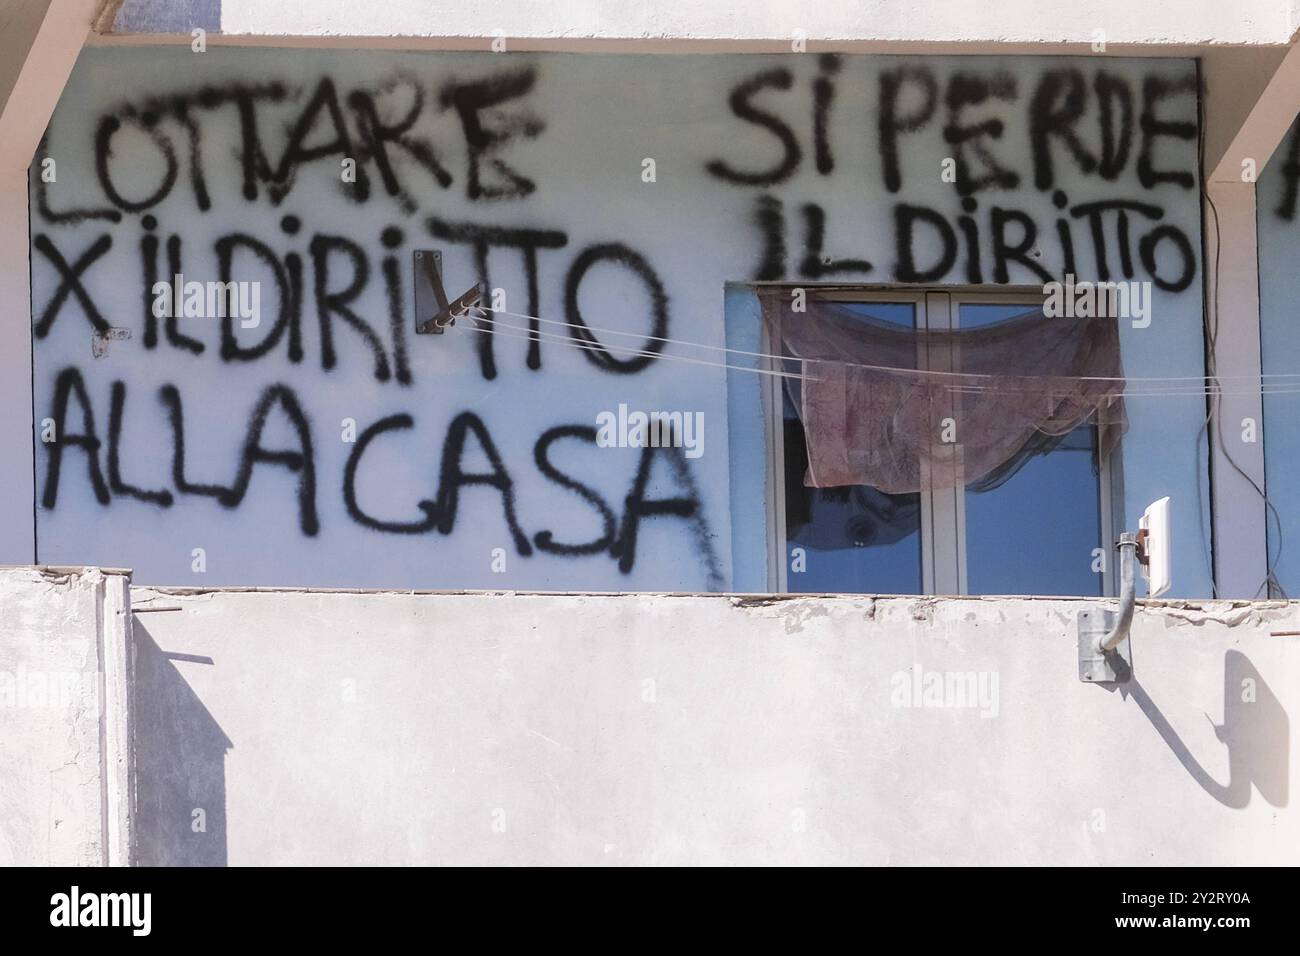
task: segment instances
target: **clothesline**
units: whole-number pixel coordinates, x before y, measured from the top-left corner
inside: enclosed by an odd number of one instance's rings
[[[495,315],[517,318],[549,325],[660,342],[668,344],[760,359],[782,364],[793,362],[833,365],[907,376],[960,379],[949,387],[951,391],[970,393],[988,391],[1005,393],[1015,391],[1015,386],[1007,383],[1017,380],[1032,382],[1064,377],[955,372],[885,366],[765,353],[598,327],[500,310],[482,309]],[[1212,395],[1234,397],[1247,397],[1264,394],[1300,394],[1300,373],[1263,373],[1257,376],[1077,376],[1072,381],[1112,381],[1123,383],[1110,394],[1129,397],[1188,397]],[[817,376],[778,369],[733,364],[626,345],[593,343],[574,339],[570,333],[556,333],[470,315],[471,322],[490,321],[490,325],[461,326],[470,331],[527,341],[546,341],[588,352],[615,352],[628,356],[640,356],[720,369],[746,372],[793,380],[820,380]],[[1228,389],[1221,384],[1198,387],[1193,382],[1256,382],[1261,383],[1258,389],[1243,385]],[[997,385],[985,386],[972,383],[972,379],[996,379]],[[1031,387],[1026,392],[1051,390]]]

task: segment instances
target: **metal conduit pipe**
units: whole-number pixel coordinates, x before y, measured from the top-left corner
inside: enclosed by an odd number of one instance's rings
[[[1101,638],[1098,648],[1103,652],[1112,650],[1127,637],[1134,617],[1136,596],[1135,573],[1137,543],[1136,536],[1129,532],[1123,532],[1120,537],[1117,547],[1120,552],[1120,568],[1121,578],[1119,615],[1110,631]]]

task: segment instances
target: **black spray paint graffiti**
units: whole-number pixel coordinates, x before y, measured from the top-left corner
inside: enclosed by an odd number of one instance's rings
[[[37,210],[53,228],[97,222],[120,225],[139,215],[138,250],[142,308],[139,340],[145,349],[219,358],[223,363],[305,362],[315,341],[323,372],[345,368],[344,346],[366,356],[365,371],[377,381],[411,385],[402,228],[383,228],[378,259],[358,237],[331,232],[306,233],[297,214],[283,215],[277,238],[240,231],[217,235],[198,247],[160,224],[162,204],[186,185],[199,214],[234,200],[284,205],[311,164],[356,161],[355,177],[341,187],[345,199],[362,204],[384,193],[407,215],[417,210],[416,194],[463,184],[467,199],[484,202],[522,200],[537,191],[536,179],[507,157],[512,144],[541,136],[546,124],[520,103],[535,88],[534,67],[495,72],[485,79],[444,83],[432,97],[409,75],[344,93],[326,76],[307,92],[276,83],[203,88],[147,98],[100,117],[94,128],[94,169],[102,203],[57,209],[45,181],[35,181]],[[463,488],[495,492],[518,555],[542,553],[571,557],[607,553],[625,574],[635,565],[638,532],[645,520],[662,516],[688,521],[713,588],[723,580],[694,479],[676,448],[644,450],[619,516],[589,484],[562,471],[552,460],[551,447],[565,439],[595,440],[585,425],[559,425],[542,434],[533,451],[539,474],[594,508],[601,532],[587,543],[550,529],[527,536],[516,513],[514,481],[485,423],[469,410],[454,417],[445,434],[436,495],[415,502],[412,520],[396,521],[372,517],[358,497],[358,478],[366,451],[380,435],[415,427],[411,415],[387,416],[363,430],[344,467],[343,508],[355,524],[384,534],[452,534]],[[157,393],[171,431],[171,481],[142,481],[123,452],[128,390],[125,381],[112,383],[107,448],[101,449],[91,402],[78,369],[66,368],[56,378],[51,413],[59,439],[49,444],[42,504],[55,508],[66,454],[82,451],[93,496],[103,505],[118,497],[168,510],[186,497],[208,497],[233,510],[243,501],[260,464],[296,475],[298,527],[308,538],[319,535],[316,463],[309,421],[294,390],[278,383],[265,389],[250,418],[237,470],[229,482],[190,475],[182,393],[169,383]],[[571,336],[594,367],[618,375],[636,374],[653,364],[669,331],[669,300],[665,285],[646,256],[626,242],[604,241],[581,247],[560,277]],[[218,283],[258,275],[266,287],[267,320],[256,333],[237,332],[233,317],[222,317],[218,336],[154,310],[154,283],[184,272],[188,262],[191,274],[215,267]],[[425,223],[432,239],[471,247],[480,282],[492,287],[487,265],[493,251],[521,257],[530,316],[540,311],[542,254],[570,244],[564,230],[430,219]],[[58,283],[34,327],[37,340],[48,337],[63,310],[76,307],[97,334],[122,320],[93,299],[95,268],[112,250],[116,236],[106,231],[74,254],[54,234],[38,234],[33,247],[53,267]],[[579,306],[585,277],[601,268],[622,270],[648,293],[646,354],[624,358],[607,348],[589,328]],[[205,138],[205,117],[224,108],[238,115],[238,183],[223,181],[209,154],[226,146]],[[455,119],[466,149],[464,171],[454,171],[419,127],[431,101]],[[138,163],[139,152],[114,152],[129,129],[134,147],[156,153],[159,179],[143,191],[122,188],[124,165]],[[646,496],[650,473],[662,455],[682,495],[661,499]],[[265,137],[268,109],[296,109],[277,156]],[[266,448],[262,431],[272,415],[289,422],[298,441],[282,448]],[[492,336],[478,337],[481,375],[489,380],[497,375]],[[387,323],[365,314],[368,289],[382,282]],[[467,445],[482,451],[491,466],[480,474],[460,465]],[[542,368],[541,335],[528,342],[527,368]],[[314,304],[316,335],[303,334]],[[823,110],[829,106],[829,89],[821,89]]]
[[[1161,140],[1195,142],[1197,123],[1169,117],[1178,110],[1195,110],[1197,88],[1194,74],[1173,80],[1153,75],[1142,78],[1139,95],[1128,78],[1097,68],[1090,80],[1080,68],[1044,69],[1027,101],[1028,151],[1034,189],[1049,193],[1060,214],[1054,224],[1056,247],[1047,259],[1034,218],[1005,201],[993,204],[977,219],[978,194],[1012,192],[1022,187],[1023,174],[1007,156],[1017,153],[1006,141],[1003,118],[986,114],[992,105],[1011,109],[1021,96],[1015,76],[1002,69],[951,72],[944,85],[928,66],[906,64],[881,71],[878,79],[877,144],[885,191],[898,194],[904,187],[904,156],[913,137],[938,126],[953,160],[952,186],[961,198],[962,214],[953,222],[935,207],[899,202],[891,209],[895,251],[891,279],[906,283],[944,282],[961,261],[964,282],[985,283],[982,262],[993,259],[992,282],[1007,283],[1013,280],[1012,265],[1036,281],[1050,281],[1089,267],[1103,281],[1116,270],[1132,280],[1136,261],[1158,288],[1178,293],[1192,285],[1197,261],[1193,242],[1179,226],[1163,221],[1138,236],[1130,235],[1131,220],[1159,221],[1165,209],[1148,201],[1120,199],[1072,205],[1060,185],[1062,163],[1070,163],[1078,174],[1115,182],[1128,167],[1131,156],[1138,184],[1146,191],[1167,183],[1188,191],[1196,188],[1195,170],[1163,168],[1157,159]],[[804,152],[797,130],[767,104],[780,104],[784,96],[802,96],[791,70],[778,67],[755,74],[733,89],[729,102],[734,116],[771,134],[778,157],[768,168],[740,168],[721,158],[708,161],[706,171],[720,181],[746,187],[772,187],[789,182],[802,167]],[[875,268],[866,258],[827,254],[828,213],[817,203],[802,203],[803,243],[795,271],[789,267],[785,199],[766,193],[756,197],[753,221],[762,239],[755,280],[820,279],[839,274],[871,275]],[[825,176],[835,168],[829,132],[839,58],[824,55],[810,92],[816,172]],[[1091,239],[1092,263],[1076,259],[1074,225],[1085,222]],[[918,263],[916,247],[923,232],[932,234],[940,251],[931,262]],[[936,170],[929,170],[924,186],[933,191],[942,182]],[[1283,205],[1294,211],[1295,189]]]
[[[344,203],[388,202],[403,217],[452,190],[484,208],[522,208],[545,187],[527,145],[546,134],[546,122],[528,102],[542,84],[538,66],[510,67],[431,83],[404,72],[352,89],[325,75],[300,88],[279,81],[200,86],[124,102],[87,125],[98,197],[66,206],[38,174],[32,176],[36,209],[45,226],[32,245],[56,282],[33,327],[37,340],[47,339],[63,311],[76,310],[97,334],[128,323],[141,347],[171,361],[317,363],[323,372],[411,386],[408,229],[389,224],[377,238],[305,227],[293,205],[296,187],[312,176],[331,180]],[[1130,169],[1142,190],[1195,188],[1195,173],[1163,164],[1160,145],[1195,140],[1195,81],[1050,66],[1026,84],[1002,68],[960,69],[942,77],[927,64],[892,61],[875,76],[876,148],[888,207],[880,210],[881,226],[894,237],[893,261],[882,265],[843,247],[843,212],[789,194],[807,176],[834,177],[843,151],[868,142],[840,96],[848,60],[828,54],[765,67],[737,84],[725,98],[734,117],[771,141],[771,148],[709,158],[701,173],[707,180],[755,190],[752,218],[761,250],[752,277],[765,280],[870,277],[883,268],[899,282],[985,281],[1045,280],[1090,267],[1099,277],[1148,275],[1163,290],[1182,291],[1197,272],[1194,245],[1148,197],[1072,204],[1062,186],[1080,176],[1114,183]],[[587,425],[559,424],[539,436],[533,450],[537,473],[589,506],[592,532],[525,531],[517,510],[514,479],[484,420],[468,409],[453,419],[444,438],[436,487],[400,520],[376,517],[358,493],[367,449],[417,426],[411,414],[387,415],[363,429],[341,476],[343,506],[353,523],[383,534],[452,534],[463,489],[496,496],[518,555],[610,556],[625,573],[634,565],[640,524],[653,516],[675,518],[691,526],[712,587],[722,582],[698,491],[686,462],[674,449],[646,449],[622,504],[611,503],[552,459],[595,441]],[[555,282],[570,338],[594,367],[615,377],[639,374],[655,364],[671,331],[669,284],[630,236],[606,238],[570,249],[570,232],[516,215],[512,221],[454,220],[426,209],[419,235],[468,249],[479,282],[493,289],[489,267],[508,261],[521,265],[528,316],[540,314],[543,282]],[[319,535],[317,456],[303,403],[287,385],[269,384],[254,406],[237,467],[226,485],[189,474],[181,390],[166,384],[156,395],[171,431],[171,480],[134,474],[123,444],[128,404],[126,382],[112,383],[105,448],[101,449],[89,395],[78,371],[69,367],[56,376],[51,413],[61,432],[49,447],[42,503],[55,508],[65,454],[84,454],[91,493],[102,505],[122,498],[165,510],[194,495],[236,509],[263,465],[294,477],[298,528],[308,537]],[[154,282],[184,272],[187,264],[226,283],[256,275],[264,281],[267,321],[254,333],[228,318],[204,329],[152,311]],[[602,343],[580,305],[584,281],[601,270],[616,270],[645,293],[644,339],[630,356]],[[901,194],[908,188],[936,189],[908,163],[925,135],[940,138],[955,161],[956,216]],[[245,228],[201,240],[183,239],[175,223],[240,204],[281,209],[278,235]],[[141,279],[139,320],[130,323],[91,294],[111,268]],[[1049,194],[1058,214],[1042,224],[1015,202],[1017,191]],[[662,457],[680,496],[646,499],[651,471]],[[498,377],[495,336],[479,335],[475,346],[482,378]],[[262,432],[269,418],[286,421],[295,440],[282,448],[265,448]],[[538,322],[529,319],[525,368],[541,371],[543,340]],[[1024,102],[1026,143],[1010,142],[1004,116]],[[466,447],[476,448],[490,464],[482,473],[460,467]],[[808,116],[806,126],[788,121],[793,103]],[[139,185],[140,158],[158,177]],[[212,132],[214,126],[237,129],[233,143]],[[355,176],[340,180],[338,168],[355,160]],[[34,170],[56,144],[46,141]],[[383,301],[376,316],[363,303]]]
[[[71,225],[97,220],[120,224],[126,216],[142,213],[139,244],[144,349],[165,345],[200,356],[212,345],[182,331],[175,315],[155,316],[152,290],[159,279],[185,273],[181,235],[159,236],[159,219],[151,211],[176,191],[185,164],[195,207],[202,213],[231,198],[232,183],[215,182],[206,155],[219,147],[205,141],[203,117],[217,110],[234,110],[239,120],[239,196],[252,203],[264,195],[276,206],[286,201],[302,171],[317,161],[356,159],[355,181],[341,186],[346,197],[361,204],[371,198],[374,177],[405,213],[415,212],[414,192],[404,181],[396,158],[412,161],[441,188],[450,189],[457,180],[427,138],[415,132],[418,121],[430,110],[423,85],[410,75],[400,75],[372,87],[359,87],[342,96],[330,76],[320,79],[310,93],[280,84],[209,86],[130,102],[99,119],[94,140],[96,178],[106,205],[57,211],[51,206],[48,185],[37,176],[34,181],[39,213],[51,225]],[[304,245],[277,254],[274,240],[241,232],[217,236],[197,265],[215,261],[219,283],[254,272],[270,276],[275,319],[255,342],[238,338],[232,318],[223,318],[218,355],[222,362],[251,362],[283,352],[292,364],[305,360],[303,320],[306,292],[315,302],[321,369],[331,372],[340,362],[335,329],[346,329],[349,346],[361,348],[377,381],[411,385],[404,277],[398,250],[406,238],[399,227],[383,229],[380,269],[388,311],[386,324],[366,318],[358,305],[374,281],[371,255],[357,237],[317,233]],[[627,375],[653,363],[670,328],[666,288],[647,257],[626,242],[598,242],[580,250],[562,280],[571,337],[596,368]],[[523,104],[538,80],[535,66],[494,72],[484,79],[445,82],[437,90],[438,109],[452,116],[466,149],[465,192],[474,201],[520,200],[536,191],[536,181],[505,160],[510,144],[541,136],[546,124]],[[648,289],[651,305],[644,355],[621,360],[589,331],[578,308],[579,290],[588,270],[602,263],[625,269]],[[488,263],[493,250],[510,250],[523,257],[528,316],[540,310],[539,251],[563,248],[570,240],[562,230],[430,219],[426,226],[433,239],[471,246],[479,281],[491,288]],[[74,300],[97,333],[111,326],[86,288],[85,275],[113,246],[113,236],[106,232],[81,253],[65,256],[49,234],[37,235],[33,245],[58,272],[60,283],[35,324],[36,337],[45,338],[62,309]],[[115,164],[135,157],[114,157],[114,140],[127,125],[139,130],[161,159],[160,180],[141,198],[126,197],[116,184]],[[278,160],[267,157],[265,110],[295,107]],[[484,379],[497,377],[493,335],[481,335],[476,343]],[[531,319],[525,366],[540,370],[544,337]],[[296,214],[281,219],[281,232],[292,241],[303,226]]]
[[[55,211],[43,181],[35,182],[38,210],[48,223],[74,223],[94,218],[115,222],[158,205],[176,189],[184,164],[195,204],[202,213],[213,205],[202,119],[217,110],[234,110],[239,119],[238,155],[243,199],[255,202],[263,192],[277,206],[290,196],[299,173],[315,162],[353,157],[358,163],[354,182],[339,186],[351,201],[368,202],[376,178],[405,213],[417,206],[398,159],[429,176],[416,187],[448,189],[463,178],[466,197],[474,201],[523,200],[537,190],[536,176],[520,170],[503,153],[545,132],[545,124],[526,103],[538,84],[538,69],[532,65],[437,85],[429,96],[420,80],[406,73],[341,94],[327,75],[309,91],[281,84],[209,86],[150,97],[99,118],[95,138],[95,169],[106,205]],[[1147,191],[1165,183],[1191,190],[1196,182],[1194,170],[1163,167],[1157,155],[1162,141],[1193,141],[1198,130],[1193,118],[1176,118],[1195,106],[1195,75],[1172,79],[1154,73],[1135,81],[1108,69],[1045,68],[1025,96],[1031,180],[1038,192],[1056,191],[1063,162],[1084,176],[1115,182],[1132,163],[1139,184]],[[942,80],[929,65],[907,63],[879,71],[876,87],[877,146],[886,192],[901,192],[909,144],[923,134],[941,135],[955,161],[954,189],[960,196],[1019,189],[1026,173],[1007,157],[1021,154],[1006,138],[1004,119],[988,110],[1014,110],[1022,95],[1015,76],[1000,68],[954,71]],[[742,186],[772,187],[788,183],[811,154],[818,175],[833,174],[837,83],[841,82],[842,57],[821,55],[805,92],[792,67],[766,68],[735,86],[727,100],[735,117],[770,134],[778,153],[767,165],[719,158],[706,162],[707,172],[718,180]],[[114,175],[113,141],[127,125],[141,131],[161,159],[162,172],[154,189],[136,200],[122,195]],[[871,264],[861,257],[833,258],[822,251],[828,230],[824,209],[805,203],[806,239],[798,270],[778,276],[816,279],[838,274],[871,274]],[[453,115],[466,158],[463,171],[453,173],[418,125],[428,114]],[[267,109],[295,107],[278,159],[269,158],[263,132]],[[791,97],[806,97],[810,110],[810,148],[805,150],[798,131],[775,109]],[[765,248],[755,278],[772,279],[780,258]],[[935,268],[908,270],[901,254],[893,278],[935,274]],[[535,343],[528,350],[527,366],[540,367]],[[1294,211],[1294,191],[1289,187],[1281,208]],[[1067,264],[1062,260],[1045,270],[1059,278]],[[761,198],[755,218],[762,221],[768,212]],[[481,229],[511,231],[513,227],[474,224]],[[896,229],[900,222],[897,206],[889,216]],[[485,375],[493,364],[481,356]]]
[[[1009,202],[990,203],[980,214],[977,194],[1015,191],[1025,177],[1010,159],[1003,120],[988,108],[1014,109],[1021,94],[1015,76],[1000,68],[954,71],[942,81],[928,65],[906,63],[881,70],[877,78],[877,143],[885,191],[899,193],[909,144],[929,130],[951,147],[963,213],[952,219],[932,206],[900,202],[885,212],[896,243],[891,278],[910,283],[944,281],[960,263],[964,282],[986,282],[983,263],[992,260],[992,282],[1057,279],[1076,271],[1133,278],[1138,264],[1162,290],[1189,288],[1197,271],[1193,243],[1176,225],[1160,222],[1130,237],[1134,217],[1146,224],[1164,218],[1163,208],[1137,199],[1072,205],[1057,184],[1063,162],[1083,174],[1114,182],[1132,161],[1141,186],[1194,188],[1194,173],[1157,165],[1159,142],[1195,139],[1196,123],[1169,118],[1195,98],[1194,76],[1172,81],[1153,74],[1137,82],[1106,69],[1049,68],[1042,71],[1027,98],[1028,152],[1035,189],[1049,191],[1062,213],[1049,230]],[[161,337],[149,305],[165,248],[167,276],[183,271],[181,235],[159,238],[152,209],[176,191],[184,165],[195,205],[201,213],[231,196],[233,183],[213,181],[203,119],[219,110],[233,111],[238,118],[239,195],[251,203],[264,194],[277,206],[289,196],[300,173],[314,163],[356,157],[356,180],[339,188],[354,202],[370,200],[374,178],[406,213],[416,205],[397,158],[432,177],[419,184],[448,190],[462,177],[469,200],[523,200],[537,190],[536,179],[505,160],[504,150],[542,135],[546,126],[526,104],[538,82],[537,67],[530,65],[437,85],[431,97],[418,79],[405,73],[342,94],[328,75],[306,90],[276,82],[202,87],[132,101],[99,118],[94,138],[96,179],[106,202],[102,206],[54,211],[45,181],[35,176],[38,210],[51,225],[143,214],[140,242],[144,348],[171,347],[202,355],[208,347],[167,316]],[[277,319],[256,343],[242,342],[226,319],[216,354],[225,362],[248,362],[272,354],[283,340],[290,362],[303,362],[304,271],[310,267],[306,289],[315,299],[322,370],[338,367],[335,327],[347,328],[349,343],[364,350],[376,380],[411,384],[400,260],[395,251],[379,262],[389,313],[386,324],[366,319],[355,305],[373,281],[370,256],[358,237],[322,234],[278,257],[269,238],[239,233],[218,237],[211,251],[223,282],[251,269],[269,272],[278,294]],[[666,287],[645,255],[625,242],[604,242],[580,250],[564,277],[565,320],[595,366],[614,373],[637,372],[653,363],[669,327]],[[773,187],[790,181],[810,154],[818,176],[834,174],[837,83],[841,82],[842,58],[819,56],[806,94],[792,67],[766,68],[738,85],[727,100],[735,116],[771,135],[780,151],[769,166],[714,159],[705,165],[710,176],[739,186]],[[819,203],[801,203],[802,254],[789,262],[785,199],[767,194],[757,196],[753,218],[762,243],[754,279],[872,277],[879,267],[866,258],[832,252],[834,224]],[[644,355],[620,360],[590,334],[578,305],[577,288],[589,268],[602,261],[624,267],[645,285],[652,304]],[[432,238],[471,246],[478,279],[491,287],[488,264],[493,249],[511,250],[522,258],[529,316],[539,312],[539,253],[568,245],[564,230],[428,218]],[[84,250],[65,255],[46,234],[33,243],[62,279],[35,326],[42,338],[71,297],[100,334],[110,325],[79,280],[113,245],[106,233]],[[136,128],[162,160],[159,180],[138,199],[122,195],[115,173],[113,143],[127,125]],[[452,174],[418,124],[430,112],[450,115],[465,147],[465,171]],[[810,149],[774,106],[805,95],[811,112]],[[271,159],[264,133],[268,109],[292,110],[279,155]],[[482,335],[477,346],[482,377],[497,377],[493,335]],[[525,366],[540,370],[542,337],[531,319]],[[397,250],[403,231],[390,226],[381,237],[385,249]],[[296,215],[285,215],[281,231],[292,238],[302,225]],[[916,249],[923,238],[939,253],[922,263]],[[1086,223],[1091,244],[1074,233]],[[1075,254],[1088,247],[1092,262]]]
[[[372,87],[356,87],[342,101],[331,77],[322,77],[309,96],[278,82],[251,86],[239,83],[174,92],[127,104],[98,119],[94,139],[96,181],[108,204],[102,206],[55,210],[47,183],[36,180],[37,210],[47,223],[74,224],[89,220],[121,221],[124,213],[146,212],[168,198],[181,179],[177,140],[182,141],[190,190],[200,213],[212,209],[212,190],[205,154],[226,145],[209,146],[204,139],[203,114],[233,108],[239,119],[240,194],[246,201],[256,201],[264,190],[272,203],[279,206],[292,192],[297,176],[307,166],[328,159],[336,170],[343,159],[356,161],[355,180],[339,182],[342,195],[364,204],[372,195],[372,175],[377,175],[385,193],[409,213],[416,209],[415,192],[402,181],[398,155],[429,175],[417,189],[429,182],[450,190],[457,180],[427,137],[415,135],[414,128],[427,111],[425,90],[418,80],[402,74]],[[535,67],[497,72],[486,79],[444,83],[436,100],[455,117],[466,148],[465,191],[472,201],[527,197],[536,187],[533,180],[510,165],[502,155],[513,141],[538,137],[546,125],[529,111],[506,112],[506,105],[529,94],[537,81]],[[152,144],[164,170],[154,189],[134,200],[120,192],[115,164],[136,162],[114,152],[114,141],[128,126],[137,130]],[[276,162],[270,161],[264,139],[265,109],[303,100]],[[380,114],[404,94],[411,99],[404,115],[385,123]],[[37,165],[50,154],[50,144],[43,141]],[[351,113],[351,124],[341,103],[345,101]]]
[[[1294,125],[1287,143],[1285,156],[1282,160],[1282,192],[1279,203],[1275,209],[1275,215],[1283,221],[1291,222],[1295,220],[1298,201],[1300,201],[1300,119]]]
[[[1042,265],[1038,228],[1034,219],[1022,211],[991,205],[985,226],[993,263],[993,281],[1004,285],[1012,280],[1010,265],[1016,264],[1039,281],[1049,282],[1077,272],[1074,222],[1086,223],[1096,276],[1106,282],[1117,268],[1126,280],[1136,278],[1135,260],[1158,289],[1179,293],[1190,286],[1196,274],[1196,252],[1185,232],[1170,223],[1159,224],[1134,237],[1132,220],[1157,222],[1165,216],[1162,207],[1137,201],[1115,200],[1069,206],[1065,193],[1057,190],[1052,200],[1062,211],[1055,224],[1060,270],[1054,274]],[[962,258],[965,282],[983,284],[981,227],[973,215],[979,206],[973,197],[964,197],[956,230],[946,216],[926,206],[898,203],[894,208],[895,259],[891,276],[898,282],[926,284],[941,282]],[[759,196],[754,219],[763,236],[763,253],[755,280],[776,281],[787,275],[786,217],[782,201],[772,196]],[[803,206],[805,225],[805,254],[799,265],[799,275],[814,280],[840,273],[871,273],[873,266],[867,260],[835,259],[822,255],[826,214],[816,203]],[[929,264],[918,263],[914,250],[922,228],[938,239],[939,253]],[[1159,257],[1162,247],[1168,250],[1176,264],[1161,264]]]
[[[405,274],[395,251],[382,255],[380,268],[388,310],[386,330],[362,315],[356,306],[373,280],[370,255],[365,246],[347,236],[316,233],[302,249],[279,254],[270,244],[243,232],[219,235],[211,244],[219,283],[256,273],[270,277],[267,295],[274,316],[256,341],[238,336],[234,316],[221,317],[219,360],[246,363],[277,355],[281,341],[289,363],[304,362],[303,330],[304,270],[310,269],[310,286],[316,309],[321,368],[328,373],[340,365],[335,328],[350,330],[349,341],[368,354],[370,372],[377,381],[410,385],[414,379],[408,357]],[[660,354],[670,326],[669,299],[663,282],[645,255],[623,242],[602,242],[581,248],[563,276],[566,333],[595,367],[614,374],[634,374],[650,366]],[[583,282],[595,267],[621,268],[645,288],[651,304],[645,341],[629,347],[639,354],[622,359],[597,337],[585,321],[579,303]],[[471,246],[480,284],[491,287],[487,261],[492,250],[510,250],[521,255],[528,293],[527,316],[539,314],[539,251],[565,248],[569,238],[560,230],[500,227],[448,222],[432,216],[426,225],[433,239]],[[86,286],[87,273],[114,245],[107,232],[69,260],[47,234],[37,234],[32,246],[56,271],[60,281],[33,325],[37,340],[46,338],[65,308],[75,301],[93,330],[104,334],[111,326]],[[181,235],[167,236],[165,273],[161,266],[157,219],[146,214],[139,246],[140,261],[143,347],[150,351],[164,344],[199,356],[207,350],[207,343],[181,331],[178,316],[166,315],[161,338],[152,289],[160,277],[186,274]],[[497,376],[493,336],[481,335],[477,343],[482,377],[490,380]],[[529,319],[528,368],[540,370],[542,339],[536,319]],[[389,251],[403,244],[403,231],[393,225],[383,230],[379,241]],[[289,238],[298,234],[302,225],[296,216],[285,215],[280,228]]]
[[[642,448],[620,516],[591,485],[559,469],[550,457],[550,448],[562,439],[575,438],[595,447],[596,429],[583,425],[560,425],[543,432],[534,446],[534,462],[544,478],[586,502],[598,517],[601,533],[591,541],[575,544],[560,542],[554,530],[540,530],[530,539],[518,521],[514,480],[484,420],[469,410],[453,417],[443,442],[434,497],[412,503],[420,518],[400,522],[373,516],[359,498],[358,485],[368,451],[379,438],[415,428],[415,420],[407,412],[383,417],[361,431],[346,461],[340,490],[347,515],[357,525],[378,532],[408,535],[454,533],[463,490],[482,487],[496,493],[517,554],[526,558],[536,551],[566,557],[604,554],[616,561],[620,572],[630,573],[635,566],[639,531],[646,518],[673,517],[688,521],[712,588],[722,587],[722,577],[698,490],[682,450],[674,444]],[[157,396],[170,426],[172,439],[171,488],[147,489],[124,478],[124,415],[128,400],[127,383],[112,382],[106,450],[99,436],[94,407],[80,370],[68,366],[57,375],[50,407],[56,439],[48,443],[48,460],[40,503],[47,509],[55,509],[64,477],[65,457],[75,451],[84,456],[87,478],[94,500],[107,507],[117,496],[168,509],[185,496],[211,497],[226,509],[237,509],[244,500],[259,466],[275,466],[294,476],[298,528],[305,537],[316,537],[322,528],[318,508],[317,460],[311,423],[296,392],[284,383],[264,388],[249,417],[233,480],[228,485],[196,481],[187,476],[186,456],[187,432],[181,395],[175,384],[162,385]],[[654,464],[663,458],[680,494],[667,498],[647,497]],[[288,447],[267,447],[264,438],[272,414],[288,424],[294,439]],[[466,471],[463,464],[471,444],[488,460],[488,471]],[[400,489],[384,488],[383,500],[395,496]],[[107,459],[107,481],[101,463],[101,451]]]

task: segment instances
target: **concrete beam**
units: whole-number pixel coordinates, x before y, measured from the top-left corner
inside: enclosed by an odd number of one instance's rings
[[[1088,3],[1043,5],[1032,0],[1003,0],[993,18],[985,6],[965,0],[934,0],[925,4],[901,4],[893,0],[828,0],[814,5],[728,0],[705,4],[649,5],[632,0],[572,0],[557,4],[539,4],[525,0],[465,2],[458,0],[393,0],[367,8],[363,17],[352,0],[192,0],[163,5],[143,0],[125,0],[113,28],[125,32],[178,33],[197,27],[226,35],[335,38],[345,36],[469,38],[487,42],[496,34],[521,40],[740,41],[806,39],[811,42],[936,40],[993,43],[1093,43],[1099,35],[1109,44],[1178,45],[1285,45],[1297,27],[1297,11],[1288,3],[1258,5],[1158,0],[1138,5],[1124,0],[1094,0]]]
[[[1254,105],[1258,102],[1289,52],[1291,47],[1233,47],[1199,50],[1189,54],[1200,58],[1203,83],[1204,151],[1204,168],[1208,179],[1212,177],[1245,123]]]
[[[0,86],[4,98],[0,110],[0,171],[25,171],[30,164],[56,103],[100,7],[100,0],[26,0],[11,4],[15,15],[0,28],[0,62],[5,62],[8,82]]]
[[[1253,101],[1223,153],[1212,166],[1210,182],[1243,182],[1243,162],[1252,161],[1257,171],[1262,170],[1300,111],[1300,44],[1291,47],[1278,64],[1258,98]]]

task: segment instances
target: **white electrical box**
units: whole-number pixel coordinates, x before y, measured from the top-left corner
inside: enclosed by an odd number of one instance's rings
[[[1145,562],[1142,567],[1142,576],[1147,581],[1149,598],[1159,597],[1171,587],[1171,527],[1169,511],[1170,498],[1166,496],[1154,502],[1146,509],[1139,522],[1139,530],[1145,532],[1144,541]]]

